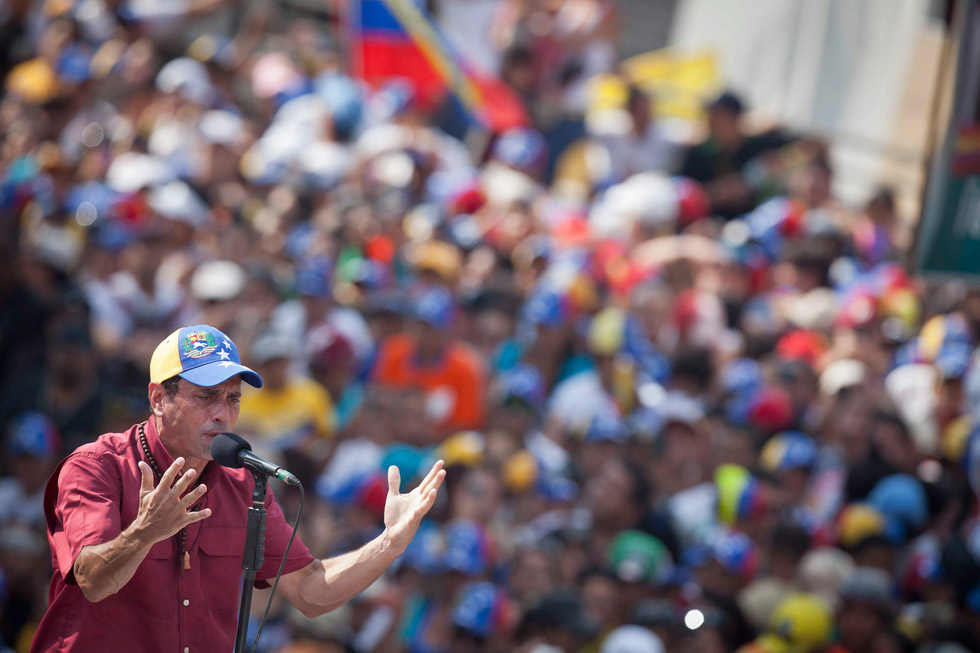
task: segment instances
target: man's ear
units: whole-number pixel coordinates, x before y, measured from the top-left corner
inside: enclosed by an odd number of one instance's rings
[[[166,398],[166,392],[161,383],[151,382],[148,387],[148,397],[151,409],[154,415],[158,416],[162,416],[163,412],[163,403]]]

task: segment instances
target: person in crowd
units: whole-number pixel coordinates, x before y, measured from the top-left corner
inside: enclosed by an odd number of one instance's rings
[[[51,588],[51,603],[32,644],[32,651],[89,650],[116,647],[137,649],[148,639],[169,648],[230,648],[234,643],[237,585],[240,572],[236,554],[245,549],[244,525],[254,483],[247,471],[233,471],[211,461],[211,444],[217,435],[234,429],[238,417],[242,382],[261,388],[263,378],[240,362],[237,348],[225,334],[206,324],[180,328],[161,342],[151,360],[149,394],[151,417],[122,433],[107,434],[82,447],[61,463],[49,482],[45,514],[55,567]],[[269,494],[264,567],[257,573],[258,584],[276,576],[277,560],[284,559],[281,594],[305,614],[312,616],[339,606],[373,582],[409,544],[424,514],[432,507],[444,476],[438,461],[414,491],[400,495],[398,468],[389,469],[384,533],[356,552],[325,560],[315,560],[300,541],[286,554],[289,528],[273,494]],[[142,630],[118,629],[117,622],[128,618],[141,620]]]

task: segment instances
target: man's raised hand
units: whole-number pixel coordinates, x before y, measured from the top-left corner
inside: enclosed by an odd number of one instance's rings
[[[445,477],[442,460],[438,460],[418,486],[413,490],[405,494],[400,494],[400,473],[397,466],[391,466],[388,470],[389,489],[384,509],[384,521],[390,540],[399,550],[403,550],[412,540],[422,518],[431,508],[435,501],[439,489]]]
[[[177,477],[185,461],[179,456],[164,473],[159,484],[154,488],[153,481],[153,471],[145,461],[138,461],[141,474],[140,503],[138,513],[134,523],[137,531],[150,543],[162,541],[172,536],[191,523],[205,519],[211,515],[211,511],[208,507],[199,511],[191,511],[190,508],[199,501],[206,491],[206,486],[202,484],[188,492],[188,488],[197,476],[197,470],[189,469],[182,477]]]

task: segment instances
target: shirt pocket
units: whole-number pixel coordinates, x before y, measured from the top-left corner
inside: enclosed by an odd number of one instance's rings
[[[200,551],[202,587],[209,609],[218,617],[238,616],[240,579],[242,574],[242,560],[245,532],[244,528],[228,527],[205,527],[201,534]]]
[[[174,554],[173,538],[155,543],[151,548],[133,576],[119,593],[118,597],[129,605],[133,605],[147,614],[160,617],[173,617],[177,610],[176,583],[174,579],[177,564]]]

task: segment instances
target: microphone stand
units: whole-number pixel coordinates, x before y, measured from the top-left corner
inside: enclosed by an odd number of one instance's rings
[[[257,572],[262,566],[264,562],[265,524],[267,511],[265,507],[267,480],[266,475],[252,472],[255,483],[252,495],[252,505],[248,510],[246,537],[242,563],[243,573],[243,582],[236,640],[235,653],[244,653],[245,649],[251,602]]]

